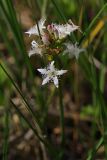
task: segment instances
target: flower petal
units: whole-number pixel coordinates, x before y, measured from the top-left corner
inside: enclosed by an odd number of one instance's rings
[[[43,49],[37,42],[33,40],[31,43],[32,47],[31,45],[31,50],[29,52],[29,57],[33,55],[34,54],[36,54],[42,56],[43,54]]]
[[[47,74],[47,70],[45,69],[44,69],[40,68],[42,69],[37,69],[40,73],[46,75]]]
[[[39,27],[46,28],[44,25],[44,24],[46,20],[47,19],[41,18],[43,19],[40,19],[39,23]]]
[[[25,33],[29,34],[29,36],[33,35],[31,34],[39,36],[39,32],[38,29],[37,24],[32,27],[26,32]],[[43,34],[43,29],[47,28],[44,26],[44,24],[46,19],[41,19],[41,21],[40,19],[38,23],[39,29],[41,34]]]
[[[37,28],[37,25],[35,25],[26,32],[25,33],[29,34],[30,37],[32,34],[37,35],[39,35]]]
[[[53,81],[55,86],[58,88],[58,78],[57,77],[53,77]]]
[[[29,57],[30,57],[35,54],[36,54],[34,50],[30,50],[28,53]]]
[[[47,78],[43,79],[42,85],[44,85],[49,82],[50,78],[49,80],[49,77],[45,77]]]
[[[60,76],[61,75],[67,72],[67,70],[58,70],[57,72],[56,70],[56,75]]]
[[[52,61],[49,66],[49,68],[51,71],[55,71],[54,62],[55,61]]]
[[[32,47],[38,47],[39,46],[35,40],[34,39],[31,43]]]

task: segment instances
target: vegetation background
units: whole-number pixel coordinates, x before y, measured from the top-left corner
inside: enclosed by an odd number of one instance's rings
[[[107,84],[106,86],[107,78],[107,4],[106,0],[29,0],[1,0],[0,3],[0,142],[0,159],[7,160],[35,160],[61,159],[59,153],[61,146],[61,132],[60,123],[58,90],[51,84],[41,87],[41,78],[36,69],[41,66],[44,66],[43,60],[38,56],[28,57],[28,52],[32,38],[28,37],[25,33],[32,26],[42,17],[47,19],[47,23],[57,22],[58,23],[65,23],[66,20],[71,19],[75,24],[80,26],[82,33],[76,33],[71,36],[72,41],[77,41],[81,47],[86,49],[86,53],[81,53],[78,62],[73,59],[69,61],[64,57],[60,57],[63,64],[64,68],[68,68],[69,72],[63,79],[62,93],[63,97],[65,126],[65,141],[63,159],[66,160],[107,160]]]

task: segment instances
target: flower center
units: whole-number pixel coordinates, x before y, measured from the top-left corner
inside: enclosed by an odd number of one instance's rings
[[[55,71],[49,71],[48,74],[49,77],[53,77],[57,75],[56,74]]]

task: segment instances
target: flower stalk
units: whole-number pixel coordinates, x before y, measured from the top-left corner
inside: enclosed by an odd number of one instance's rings
[[[64,111],[63,100],[62,89],[61,80],[59,83],[59,105],[60,109],[59,107],[60,111],[60,119],[61,133],[61,158],[63,156],[64,152],[65,138],[65,133],[64,129],[65,131],[64,126]]]

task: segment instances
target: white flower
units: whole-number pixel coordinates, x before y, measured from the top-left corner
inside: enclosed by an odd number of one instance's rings
[[[31,34],[39,36],[39,32],[38,29],[37,24],[35,25],[26,32],[25,33],[29,34],[29,36],[33,35]],[[41,19],[38,23],[39,28],[41,36],[43,33],[43,29],[47,28],[44,26],[44,24],[46,20],[47,19]]]
[[[69,19],[69,23],[67,23],[63,25],[64,24],[61,25],[53,24],[54,26],[58,31],[59,35],[59,39],[65,38],[67,35],[70,35],[70,33],[75,31],[76,30],[80,30],[79,26],[74,25],[72,21],[70,20]]]
[[[31,43],[32,46],[31,49],[28,54],[29,54],[29,57],[35,54],[38,54],[42,56],[42,52],[43,50],[37,43],[37,42],[33,40]]]
[[[66,49],[65,48],[64,54],[67,54],[65,53],[69,54],[69,56],[71,59],[74,55],[76,58],[77,60],[79,57],[79,55],[80,53],[85,51],[85,49],[80,49],[77,45],[77,43],[74,44],[74,45],[70,43],[65,43]]]
[[[48,67],[43,69],[41,68],[42,69],[37,69],[43,76],[43,80],[42,85],[43,85],[49,82],[49,81],[53,81],[54,85],[58,88],[58,76],[59,76],[67,72],[67,70],[57,70],[54,65],[54,61],[52,61],[48,66]]]

